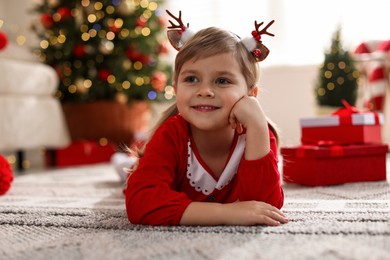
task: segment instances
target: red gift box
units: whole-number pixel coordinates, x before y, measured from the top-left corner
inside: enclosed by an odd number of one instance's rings
[[[374,143],[382,143],[381,125],[383,125],[384,119],[383,114],[379,113],[368,112],[360,111],[353,107],[352,107],[345,103],[346,108],[343,108],[328,116],[322,116],[314,118],[304,118],[300,119],[301,131],[301,142],[304,144],[314,144],[319,145],[324,144],[351,144]]]
[[[388,151],[388,145],[382,144],[367,144],[365,145],[326,146],[319,146],[305,145],[294,147],[282,147],[281,152],[283,159],[283,180],[288,183],[293,183],[311,186],[319,186],[334,185],[353,182],[374,181],[386,180],[386,154]]]
[[[48,151],[46,153],[46,164],[49,166],[53,166],[60,167],[90,164],[106,162],[110,162],[111,156],[116,152],[116,148],[113,144],[101,145],[95,141],[89,141],[76,141],[72,142],[69,146],[65,148]]]

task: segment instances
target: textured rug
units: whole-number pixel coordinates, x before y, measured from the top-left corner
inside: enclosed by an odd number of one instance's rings
[[[0,197],[0,259],[171,259],[390,259],[390,181],[345,184],[337,186],[311,188],[295,185],[285,185],[285,204],[284,211],[290,219],[290,223],[277,227],[258,226],[252,227],[228,226],[198,227],[154,227],[129,224],[126,217],[121,183],[112,166],[105,164],[52,170],[18,176],[7,194]]]

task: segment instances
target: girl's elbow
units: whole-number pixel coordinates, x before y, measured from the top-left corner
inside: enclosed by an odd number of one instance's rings
[[[271,195],[271,199],[272,203],[271,204],[279,209],[281,209],[283,207],[284,203],[284,193],[282,188],[280,188],[280,191],[274,193],[272,197]]]
[[[126,202],[126,211],[127,217],[130,223],[133,224],[141,224],[141,219],[139,215],[139,213],[137,216],[136,210],[134,210],[131,204],[127,200]]]

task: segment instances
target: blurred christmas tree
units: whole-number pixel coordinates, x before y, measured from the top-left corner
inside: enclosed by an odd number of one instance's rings
[[[35,52],[41,61],[53,67],[59,76],[60,82],[56,95],[63,102],[86,102],[100,100],[117,100],[123,103],[129,103],[134,100],[167,100],[173,97],[171,85],[170,87],[171,67],[161,62],[161,55],[167,52],[165,37],[165,23],[162,17],[162,10],[158,7],[163,1],[135,0],[44,0],[33,9],[40,17],[40,23],[33,24],[33,29],[41,40],[40,47]]]
[[[334,34],[332,40],[330,52],[325,53],[325,60],[319,71],[318,80],[315,87],[315,92],[317,103],[321,106],[326,106],[339,107],[343,106],[342,101],[344,99],[351,105],[355,104],[357,97],[358,78],[359,74],[354,62],[349,52],[343,49],[341,39],[341,30],[339,27]]]

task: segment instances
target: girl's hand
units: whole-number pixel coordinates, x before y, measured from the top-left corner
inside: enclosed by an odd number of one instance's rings
[[[269,204],[263,202],[255,201],[241,201],[222,205],[224,214],[226,218],[224,222],[229,225],[262,225],[277,226],[288,222],[288,220],[284,214],[280,210],[273,206]]]
[[[224,204],[208,202],[194,202],[190,203],[184,212],[180,222],[181,225],[243,225],[247,226],[254,225],[263,225],[276,226],[287,223],[289,221],[280,210],[269,204],[258,201],[239,201],[237,202]]]
[[[257,127],[263,123],[260,121],[266,121],[263,112],[259,103],[256,97],[252,96],[244,96],[238,100],[233,107],[230,114],[229,120],[230,126],[234,129],[239,133],[243,132],[244,128],[247,129],[251,127]]]
[[[261,107],[259,102],[255,96],[244,96],[236,102],[231,111],[229,118],[229,122],[232,128],[235,129],[237,133],[241,134],[245,128],[246,132],[246,137],[245,160],[254,160],[259,159],[268,154],[270,150],[270,146],[268,125],[266,117]]]

